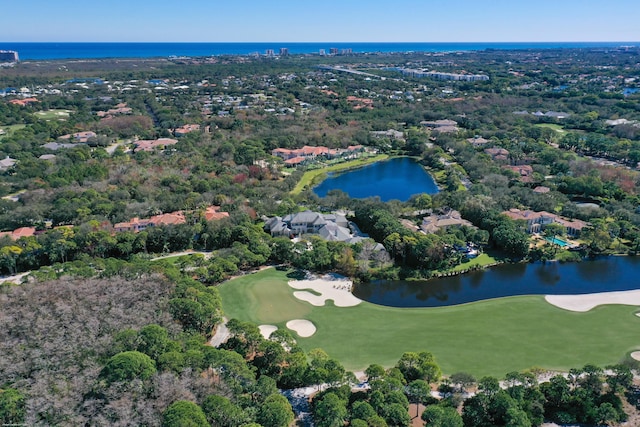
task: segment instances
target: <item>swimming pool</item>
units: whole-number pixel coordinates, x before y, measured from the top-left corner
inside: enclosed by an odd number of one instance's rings
[[[551,238],[546,237],[545,240],[558,245],[561,247],[571,246],[569,245],[571,244],[561,239],[555,237]]]

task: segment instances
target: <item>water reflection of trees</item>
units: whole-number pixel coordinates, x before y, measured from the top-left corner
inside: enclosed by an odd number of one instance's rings
[[[379,281],[366,284],[359,284],[355,293],[357,297],[376,304],[398,307],[429,307],[446,306],[488,299],[517,295],[546,294],[552,292],[556,294],[569,294],[627,290],[640,288],[640,282],[637,278],[640,271],[640,257],[618,257],[572,264],[553,263],[505,265],[484,271],[474,272],[462,275],[422,281]]]

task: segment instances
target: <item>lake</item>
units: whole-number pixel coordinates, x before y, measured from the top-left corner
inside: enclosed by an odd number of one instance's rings
[[[473,272],[461,275],[423,281],[377,281],[355,285],[353,294],[359,298],[375,304],[397,307],[433,307],[457,305],[471,302],[517,295],[545,295],[549,294],[562,295],[631,290],[640,289],[640,257],[623,256],[604,258],[576,263],[561,263],[505,264],[482,271]]]
[[[395,199],[406,202],[413,195],[421,193],[434,194],[439,192],[437,185],[429,173],[418,163],[411,158],[401,157],[375,163],[356,169],[339,173],[330,173],[324,181],[313,189],[314,193],[323,198],[331,190],[341,190],[353,198],[379,197],[383,202]]]

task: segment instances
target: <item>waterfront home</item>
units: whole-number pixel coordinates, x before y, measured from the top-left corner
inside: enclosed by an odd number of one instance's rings
[[[563,218],[555,214],[544,211],[537,211],[514,209],[509,210],[502,213],[515,221],[524,221],[527,233],[538,233],[544,231],[545,226],[555,223],[563,226],[568,236],[574,237],[578,237],[583,229],[590,225],[587,223],[577,219],[569,219]]]

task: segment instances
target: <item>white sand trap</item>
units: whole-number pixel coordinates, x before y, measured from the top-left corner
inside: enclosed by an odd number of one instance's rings
[[[315,325],[311,322],[307,320],[303,319],[297,319],[286,322],[286,327],[292,330],[297,333],[301,337],[309,337],[315,334],[316,330]]]
[[[635,351],[630,354],[630,356],[635,360],[640,361],[640,351]]]
[[[545,296],[545,300],[549,303],[560,308],[571,311],[580,312],[586,312],[600,305],[614,304],[640,306],[640,290],[633,290],[629,291],[624,291],[597,293],[578,295],[549,295]]]
[[[276,327],[278,326],[272,325],[260,325],[259,328],[261,334],[265,339],[269,339],[270,335],[279,328]]]
[[[319,296],[307,291],[300,291],[294,292],[294,296],[315,306],[324,306],[327,300],[333,300],[335,306],[340,307],[349,307],[357,305],[362,301],[351,293],[352,283],[350,280],[327,275],[319,279],[309,280],[289,281],[289,286],[295,289],[310,289],[320,294]]]

